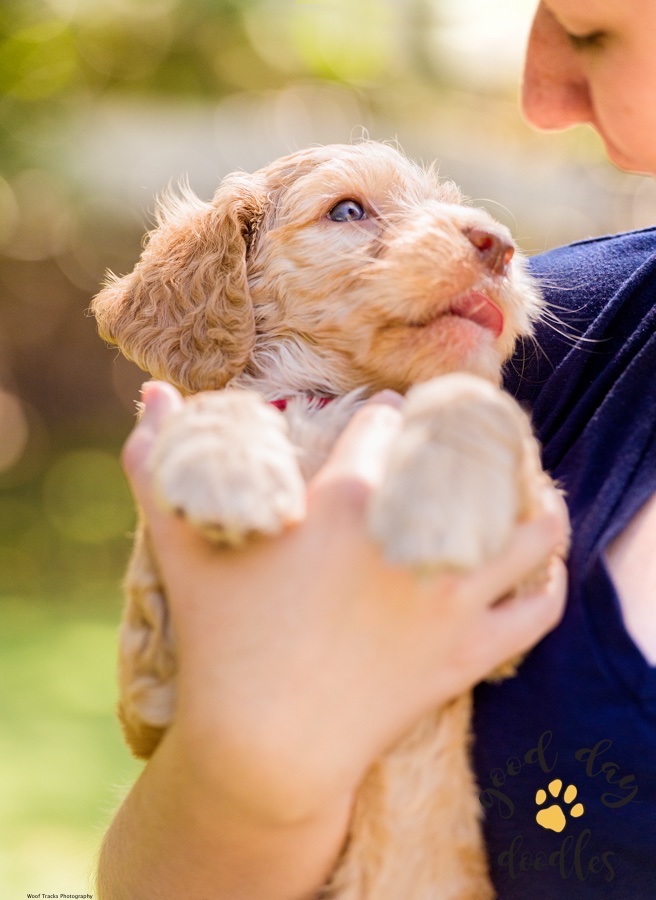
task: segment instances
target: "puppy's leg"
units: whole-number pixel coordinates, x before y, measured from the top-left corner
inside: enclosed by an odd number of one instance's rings
[[[370,527],[390,561],[429,572],[438,568],[471,569],[498,554],[508,542],[518,521],[536,513],[539,507],[539,489],[546,476],[541,473],[538,447],[525,414],[510,396],[476,376],[460,374],[444,376],[413,388],[408,394],[402,432],[389,457],[385,481],[370,506]]]
[[[441,568],[472,569],[503,550],[519,520],[538,512],[539,489],[545,477],[539,465],[539,451],[524,413],[510,397],[481,379],[466,375],[449,375],[414,388],[407,397],[402,433],[391,451],[384,482],[370,508],[370,527],[390,560],[427,574]],[[377,763],[361,787],[347,847],[326,895],[342,900],[476,900],[492,898],[480,828],[480,810],[469,759],[471,695],[467,694],[421,720],[411,733]]]
[[[468,733],[471,710],[471,694],[466,694],[425,717],[389,752],[371,768],[358,791],[348,841],[330,882],[320,895],[321,900],[479,900],[491,900],[493,895],[489,882],[478,817],[462,814],[462,807],[473,809],[477,806],[477,793],[467,756],[462,747],[462,736]]]
[[[302,518],[306,492],[293,445],[289,442],[285,417],[252,393],[228,390],[196,395],[166,425],[158,439],[151,461],[155,486],[163,505],[183,515],[210,540],[239,546],[251,534],[276,534],[287,524]],[[166,599],[144,525],[139,528],[126,581],[127,600],[119,638],[119,715],[127,742],[137,757],[149,758],[173,718],[175,698],[175,653]]]
[[[140,521],[125,582],[126,601],[119,633],[119,653],[118,668],[119,690],[118,713],[126,742],[136,757],[146,758],[151,756],[172,718],[175,698],[174,678],[175,662],[167,603],[154,558],[150,550],[146,527]]]

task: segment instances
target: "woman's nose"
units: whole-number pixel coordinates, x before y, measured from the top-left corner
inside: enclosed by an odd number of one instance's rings
[[[550,12],[541,2],[535,14],[526,53],[522,93],[522,106],[524,114],[528,121],[537,128],[545,130],[559,130],[584,122],[593,123],[594,115],[588,82],[579,57],[566,32]]]

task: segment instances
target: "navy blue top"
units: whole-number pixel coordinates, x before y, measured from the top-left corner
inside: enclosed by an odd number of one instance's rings
[[[573,527],[568,605],[563,622],[530,653],[516,677],[496,685],[482,684],[476,692],[474,757],[483,806],[491,872],[500,900],[614,897],[623,900],[656,899],[656,668],[650,667],[624,628],[619,602],[604,562],[604,549],[656,489],[656,228],[592,240],[548,252],[531,260],[532,272],[543,281],[548,302],[563,323],[557,331],[544,324],[538,330],[539,349],[527,342],[508,369],[506,387],[530,408],[543,449],[544,465],[566,490]]]

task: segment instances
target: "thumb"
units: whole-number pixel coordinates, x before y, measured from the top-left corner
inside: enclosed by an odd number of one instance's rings
[[[138,503],[146,508],[152,505],[151,490],[151,475],[149,463],[151,451],[165,421],[175,412],[182,408],[184,401],[179,392],[169,384],[157,381],[150,381],[142,385],[140,411],[140,419],[125,443],[122,455],[122,464]]]
[[[313,480],[313,486],[322,487],[326,484],[342,481],[357,481],[370,487],[375,486],[380,482],[388,450],[398,433],[401,423],[401,410],[403,398],[394,392],[387,390],[373,396],[355,414],[336,442],[327,461]]]

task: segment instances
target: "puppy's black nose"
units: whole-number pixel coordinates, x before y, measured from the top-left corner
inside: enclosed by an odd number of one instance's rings
[[[514,246],[497,233],[477,228],[469,228],[464,231],[465,235],[478,252],[480,258],[484,265],[492,274],[499,275],[505,274],[514,253]]]

